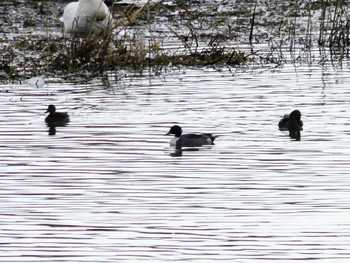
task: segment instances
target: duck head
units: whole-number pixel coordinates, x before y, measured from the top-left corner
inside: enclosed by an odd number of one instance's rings
[[[300,120],[301,118],[301,112],[299,110],[295,110],[290,113],[290,118],[297,119],[295,120]]]
[[[47,109],[46,113],[48,113],[52,114],[56,112],[56,107],[53,105],[49,105]]]
[[[173,126],[172,126],[168,133],[165,135],[169,135],[174,134],[176,138],[177,137],[180,137],[182,134],[182,128],[180,126],[176,125],[175,125]]]

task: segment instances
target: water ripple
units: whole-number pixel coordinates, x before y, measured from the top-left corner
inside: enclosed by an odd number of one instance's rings
[[[111,82],[107,88],[97,80],[83,85],[62,82],[54,79],[48,80],[42,90],[33,90],[23,85],[13,85],[5,88],[9,91],[0,98],[2,104],[0,124],[1,206],[1,249],[0,262],[105,262],[150,260],[154,262],[174,261],[267,262],[274,260],[286,262],[313,260],[320,262],[347,262],[350,255],[349,206],[349,129],[347,112],[350,94],[345,79],[349,72],[334,72],[329,69],[326,76],[321,68],[285,68],[274,71],[248,72],[243,70],[234,74],[230,70],[188,69],[178,72],[170,72],[163,78],[149,80],[141,76],[123,80],[129,85]],[[215,145],[185,151],[178,155],[169,145],[170,138],[164,135],[175,122],[181,124],[185,132],[211,132],[219,135]],[[290,139],[288,134],[277,129],[278,119],[295,108],[301,108],[305,125],[300,142]],[[46,106],[51,103],[70,113],[71,121],[67,127],[57,127],[56,135],[50,135],[44,121]]]

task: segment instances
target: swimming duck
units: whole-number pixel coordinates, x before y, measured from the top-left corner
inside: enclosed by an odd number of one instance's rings
[[[49,113],[49,115],[45,118],[45,122],[49,125],[47,126],[55,126],[64,125],[68,123],[69,121],[69,117],[68,113],[64,112],[56,112],[56,107],[53,105],[49,105],[47,111],[45,111]]]
[[[303,123],[301,120],[301,112],[298,110],[294,110],[289,114],[285,114],[283,118],[279,121],[278,126],[280,130],[297,131],[301,131],[302,129]]]
[[[169,131],[166,135],[169,135],[174,134],[174,137],[170,140],[170,145],[175,146],[177,147],[175,148],[188,147],[199,147],[203,145],[210,145],[214,144],[214,141],[216,137],[209,133],[195,134],[182,134],[182,128],[177,125],[173,125]]]
[[[64,29],[65,33],[78,34],[86,34],[92,32],[98,33],[104,31],[110,27],[113,20],[112,16],[106,4],[101,0],[78,0],[80,1],[70,3],[65,7],[63,17],[59,18],[64,24]]]

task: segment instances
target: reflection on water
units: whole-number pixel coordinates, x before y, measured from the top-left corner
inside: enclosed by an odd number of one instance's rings
[[[49,135],[55,135],[56,133],[56,126],[52,125],[53,126],[48,126],[49,128],[48,133],[49,131]]]
[[[56,124],[47,124],[48,130],[48,134],[51,135],[56,135],[57,132],[57,128],[64,127],[68,125],[66,124],[60,124],[62,125]]]
[[[23,85],[6,86],[7,93],[1,95],[0,150],[1,179],[1,235],[0,262],[108,262],[149,260],[154,261],[189,261],[256,262],[276,260],[286,262],[312,260],[319,262],[347,262],[350,257],[350,233],[349,228],[350,188],[349,165],[350,133],[348,114],[350,95],[348,84],[349,72],[315,67],[294,69],[287,67],[270,71],[250,72],[240,69],[233,74],[229,69],[214,70],[209,68],[175,71],[170,71],[159,78],[129,77],[107,88],[97,79],[89,84],[80,85],[47,78],[44,90]],[[173,123],[180,123],[188,131],[210,131],[219,136],[214,145],[178,150],[169,147],[169,138],[163,135]],[[302,140],[293,134],[279,131],[277,126],[280,116],[295,108],[302,109],[304,125]],[[46,127],[42,111],[50,103],[61,105],[70,112],[71,122],[66,127]]]
[[[298,129],[290,129],[289,131],[289,135],[291,139],[296,139],[294,140],[300,141],[301,139],[301,131]]]
[[[199,151],[200,149],[196,147],[192,148],[175,147],[172,147],[173,151],[170,154],[170,156],[175,157],[179,157],[183,156],[183,152],[185,152],[185,153],[189,151],[193,152],[194,151]]]

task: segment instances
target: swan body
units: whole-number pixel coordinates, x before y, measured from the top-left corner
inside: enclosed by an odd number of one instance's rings
[[[106,4],[101,0],[78,0],[80,1],[70,3],[65,7],[63,15],[60,19],[64,24],[64,32],[70,34],[86,34],[91,32],[98,33],[107,30],[110,26],[113,20],[112,16]]]

